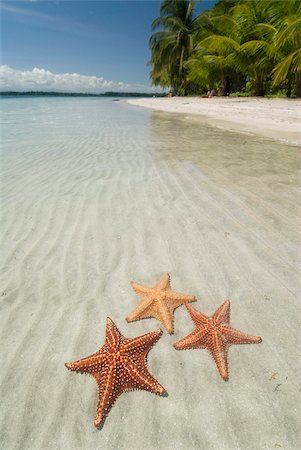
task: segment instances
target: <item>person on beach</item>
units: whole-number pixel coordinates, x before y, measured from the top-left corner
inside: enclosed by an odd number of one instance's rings
[[[210,91],[208,91],[207,96],[208,98],[212,98],[216,96],[217,96],[217,94],[215,90],[213,89]]]

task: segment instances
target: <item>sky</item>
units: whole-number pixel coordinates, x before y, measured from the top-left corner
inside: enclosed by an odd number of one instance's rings
[[[59,1],[29,0],[17,1],[7,0],[0,3],[1,36],[0,73],[0,90],[17,90],[51,90],[95,93],[109,91],[122,91],[153,92],[149,78],[150,69],[147,65],[150,55],[148,43],[151,32],[150,27],[152,22],[159,14],[161,2],[156,0],[148,1],[141,0],[131,1],[123,0],[117,1],[113,0],[75,1],[67,0]],[[197,12],[211,8],[215,1],[205,1],[197,3]]]

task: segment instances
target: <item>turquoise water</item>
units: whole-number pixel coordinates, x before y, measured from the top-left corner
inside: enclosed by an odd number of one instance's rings
[[[262,138],[220,130],[185,116],[155,112],[108,99],[80,98],[1,98],[1,230],[0,305],[2,366],[0,394],[1,398],[0,447],[6,449],[160,449],[226,449],[297,448],[300,437],[298,400],[300,363],[295,356],[299,344],[300,290],[299,206],[296,198],[300,183],[300,149]],[[175,351],[172,344],[192,331],[193,325],[184,307],[175,310],[175,335],[169,335],[155,318],[128,324],[124,319],[139,302],[129,283],[130,279],[152,287],[166,271],[171,273],[172,289],[197,296],[196,309],[210,316],[227,297],[231,299],[231,322],[236,329],[264,338],[261,345],[233,346],[229,352],[230,379],[226,384],[220,377],[207,350]],[[134,337],[161,327],[165,331],[148,356],[149,371],[167,389],[168,397],[161,397],[142,391],[123,393],[110,412],[101,431],[93,427],[97,401],[97,387],[93,379],[68,372],[63,363],[90,355],[104,344],[105,322],[109,315],[126,337]]]
[[[18,145],[24,145],[27,140],[50,142],[54,140],[63,140],[78,136],[82,136],[100,133],[101,131],[109,128],[129,126],[130,120],[127,120],[126,107],[125,101],[116,102],[111,98],[104,98],[100,99],[92,98],[41,98],[9,98],[0,100],[2,118],[1,119],[1,127],[3,135],[4,143],[12,142]],[[145,111],[135,114],[140,126],[142,120],[148,115]]]

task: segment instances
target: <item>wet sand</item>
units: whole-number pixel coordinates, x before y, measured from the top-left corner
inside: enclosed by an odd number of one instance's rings
[[[156,98],[134,99],[127,100],[130,104],[168,112],[188,114],[192,114],[196,117],[201,117],[202,123],[206,122],[216,127],[228,130],[237,131],[249,134],[254,134],[301,146],[301,99],[295,99],[240,98],[221,98],[217,97],[211,98],[187,97],[174,97],[172,98]]]
[[[73,103],[69,106],[86,120],[81,136],[72,130],[72,136],[39,140],[24,137],[22,145],[2,156],[1,303],[1,348],[3,359],[1,374],[1,414],[0,447],[4,449],[190,449],[298,449],[300,441],[300,244],[301,207],[297,199],[300,192],[300,149],[262,138],[227,132],[190,121],[179,115],[136,109],[120,102],[100,116],[98,103]],[[231,301],[231,323],[234,328],[263,338],[262,344],[234,346],[229,349],[229,382],[221,379],[207,350],[176,351],[172,345],[192,330],[193,325],[184,306],[175,311],[175,335],[165,333],[149,354],[148,369],[168,391],[168,397],[161,397],[141,391],[123,394],[113,407],[101,431],[93,426],[97,400],[97,386],[93,379],[68,372],[63,363],[94,353],[104,342],[106,316],[111,317],[125,336],[133,337],[158,328],[158,321],[151,319],[128,324],[125,319],[139,301],[129,284],[130,280],[152,286],[166,272],[170,272],[173,289],[198,296],[193,306],[209,316],[228,297]],[[69,118],[61,102],[55,106],[55,117]],[[95,129],[89,129],[94,120]]]

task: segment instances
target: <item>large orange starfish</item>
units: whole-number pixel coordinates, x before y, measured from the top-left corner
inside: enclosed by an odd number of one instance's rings
[[[226,300],[216,311],[211,318],[202,314],[190,305],[186,305],[190,315],[196,327],[190,334],[174,344],[174,347],[178,350],[186,349],[207,348],[211,354],[216,364],[220,374],[224,380],[228,380],[228,367],[227,356],[229,345],[236,344],[260,343],[262,339],[258,336],[252,336],[243,333],[230,327],[230,301]]]
[[[173,333],[173,313],[175,309],[181,305],[196,300],[195,296],[183,294],[170,290],[170,276],[167,272],[162,278],[154,287],[149,287],[143,286],[132,281],[131,284],[133,288],[140,298],[141,299],[140,303],[134,311],[125,318],[129,322],[135,321],[140,319],[153,317],[159,320],[169,333]]]
[[[162,334],[162,330],[158,329],[154,331],[132,339],[126,338],[121,334],[112,320],[107,317],[105,344],[96,353],[75,362],[66,363],[65,366],[72,371],[89,374],[96,380],[98,387],[98,402],[96,415],[94,423],[97,428],[101,425],[119,395],[126,391],[139,390],[145,390],[157,394],[164,394],[166,391],[149,372],[147,368],[147,355],[151,348],[159,339]]]

